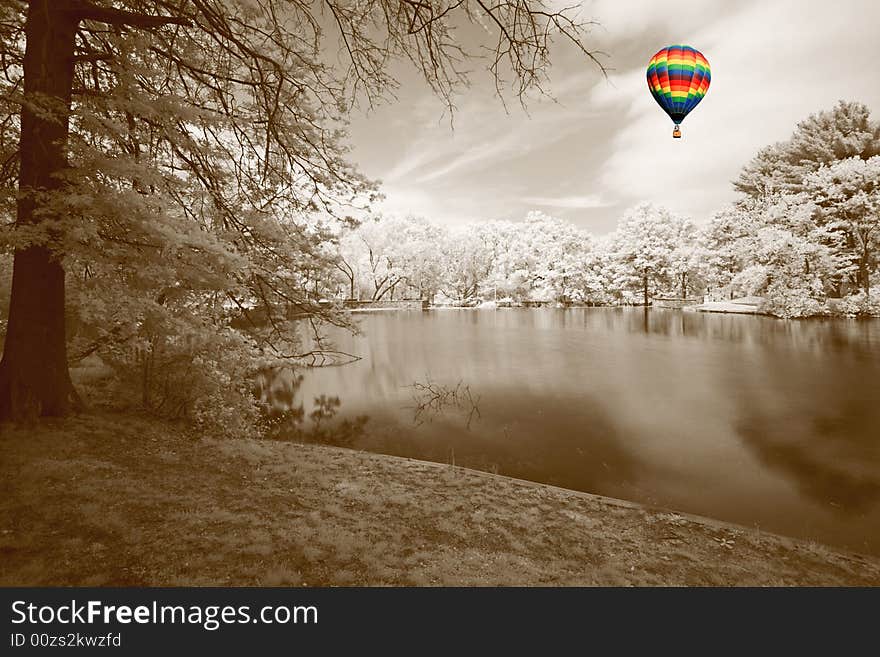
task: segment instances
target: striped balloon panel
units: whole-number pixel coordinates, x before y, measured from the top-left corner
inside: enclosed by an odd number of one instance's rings
[[[648,85],[653,97],[661,107],[676,123],[680,123],[684,118],[705,96],[711,80],[711,71],[708,61],[698,50],[686,45],[672,45],[658,51],[651,59],[648,65],[647,76]]]

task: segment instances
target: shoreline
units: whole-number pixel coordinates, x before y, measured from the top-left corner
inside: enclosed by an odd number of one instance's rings
[[[37,428],[5,428],[0,437],[0,466],[4,470],[0,508],[0,585],[290,585],[295,586],[698,585],[880,585],[880,559],[712,519],[459,467],[320,445],[261,440],[202,438],[175,425],[137,416],[106,413],[40,423]]]
[[[386,312],[424,312],[447,311],[485,311],[508,310],[540,310],[549,309],[556,310],[579,309],[647,309],[693,313],[732,315],[747,315],[787,321],[798,320],[854,320],[858,321],[871,320],[880,320],[880,315],[819,314],[800,317],[783,317],[760,311],[757,307],[750,306],[746,304],[729,304],[725,302],[709,302],[713,304],[722,304],[717,307],[705,308],[706,304],[678,308],[646,306],[642,305],[580,305],[558,306],[551,305],[541,306],[501,306],[491,307],[469,306],[430,306],[423,309],[388,307],[344,309],[351,314]]]
[[[522,486],[551,490],[561,495],[579,498],[603,505],[636,511],[643,514],[664,514],[673,515],[706,526],[737,533],[753,533],[757,536],[766,536],[783,543],[788,543],[795,548],[820,547],[859,559],[880,561],[880,557],[865,553],[797,537],[780,534],[717,518],[650,504],[562,487],[537,481],[499,474],[464,466],[445,464],[408,457],[320,444],[290,443],[295,445],[363,454],[369,454],[385,458],[408,462],[416,466],[426,464],[461,472],[473,477],[500,478]]]

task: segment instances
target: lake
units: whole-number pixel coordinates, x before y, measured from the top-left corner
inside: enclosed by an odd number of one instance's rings
[[[717,518],[866,553],[880,554],[880,321],[834,320],[785,321],[761,317],[640,309],[587,308],[468,310],[358,314],[362,335],[332,334],[339,348],[363,357],[355,364],[307,371],[297,397],[308,402],[319,394],[338,395],[342,401],[340,416],[369,415],[368,432],[353,446],[362,449],[472,467],[521,478]]]

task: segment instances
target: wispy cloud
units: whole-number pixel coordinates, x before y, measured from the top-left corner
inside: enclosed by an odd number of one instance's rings
[[[585,209],[606,207],[611,204],[598,195],[592,194],[593,195],[548,197],[546,196],[525,196],[519,198],[525,204],[554,208],[579,209]]]
[[[482,92],[459,108],[453,129],[448,123],[428,124],[411,137],[407,149],[384,176],[384,180],[398,182],[406,180],[412,184],[429,183],[456,175],[464,176],[487,168],[501,166],[511,158],[522,157],[544,150],[580,129],[580,120],[585,116],[581,107],[584,85],[583,74],[561,78],[559,86],[568,94],[576,84],[580,84],[581,97],[576,104],[541,99],[536,102],[541,111],[527,114],[518,106],[506,113],[503,107],[491,93]]]

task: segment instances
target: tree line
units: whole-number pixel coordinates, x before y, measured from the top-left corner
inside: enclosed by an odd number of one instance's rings
[[[486,221],[452,229],[415,217],[372,217],[339,233],[333,267],[325,271],[315,294],[380,301],[411,297],[457,304],[497,299],[602,305],[651,302],[653,296],[706,297],[717,300],[746,296],[762,296],[764,310],[779,317],[802,317],[825,314],[880,315],[880,296],[876,291],[880,245],[880,126],[863,103],[841,102],[830,110],[817,112],[799,124],[789,140],[763,148],[743,169],[733,186],[741,193],[738,201],[699,223],[646,201],[625,212],[613,234],[597,237],[567,222],[539,212],[532,212],[522,221]]]

